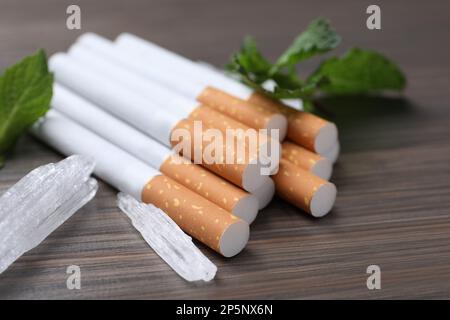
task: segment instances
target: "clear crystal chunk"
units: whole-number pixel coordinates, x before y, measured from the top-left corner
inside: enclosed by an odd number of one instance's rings
[[[188,281],[211,281],[216,275],[217,267],[206,257],[202,253],[192,242],[192,238],[185,234],[171,218],[161,210],[150,204],[146,204],[136,200],[131,196],[123,193],[119,193],[118,198],[118,206],[131,220],[133,225],[141,234],[145,240],[162,259],[176,272],[183,278]]]
[[[95,163],[92,159],[84,156],[74,155],[59,162],[45,165],[33,170],[3,194],[0,198],[0,273],[27,251],[35,247],[40,243],[52,232],[95,196],[98,186],[96,180],[90,177],[94,169]]]

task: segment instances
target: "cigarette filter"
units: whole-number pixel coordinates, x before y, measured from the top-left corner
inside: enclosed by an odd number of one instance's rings
[[[188,133],[188,137],[184,136],[179,136],[173,133],[171,141],[173,147],[177,146],[178,144],[191,146],[191,150],[181,150],[182,154],[188,158],[193,159],[195,154],[201,154],[201,165],[206,168],[223,177],[227,180],[243,188],[248,191],[252,191],[259,187],[263,182],[264,176],[260,175],[261,169],[259,164],[247,155],[246,157],[248,161],[239,161],[244,159],[239,159],[237,153],[234,153],[233,148],[228,148],[226,144],[222,143],[218,143],[217,147],[220,148],[222,155],[218,162],[211,162],[203,151],[209,148],[210,142],[203,139],[199,145],[192,142],[190,137],[194,137],[195,140],[196,133],[194,120],[190,119],[186,119],[178,122],[172,133],[183,131],[184,129]],[[231,154],[232,155],[231,163],[227,163],[224,155]],[[189,152],[189,156],[184,152]],[[211,128],[205,128],[204,131]],[[185,143],[186,139],[189,140]]]
[[[190,119],[201,121],[209,127],[218,129],[225,133],[230,129],[236,130],[235,138],[242,142],[250,157],[256,157],[264,167],[269,169],[269,174],[273,174],[278,170],[279,160],[281,157],[281,145],[278,139],[274,139],[263,134],[257,133],[255,135],[256,141],[251,141],[252,137],[245,134],[253,129],[207,106],[201,105],[192,111],[189,116]],[[251,150],[251,144],[253,143],[257,144],[255,150]]]
[[[60,112],[90,130],[161,172],[165,175],[237,216],[250,223],[255,219],[258,211],[258,205],[256,197],[237,187],[209,171],[204,169],[185,158],[176,155],[168,148],[159,143],[122,121],[107,113],[88,101],[82,98],[58,84],[55,84],[53,89],[52,108]]]
[[[265,177],[265,181],[264,182],[259,188],[252,192],[252,196],[253,195],[258,199],[259,207],[260,210],[264,208],[270,203],[274,196],[275,192],[275,185],[273,180],[269,177]]]
[[[190,75],[194,80],[207,86],[212,86],[216,88],[207,88],[198,95],[199,100],[233,117],[239,115],[242,119],[237,119],[254,128],[260,128],[261,123],[265,123],[268,119],[263,119],[266,115],[262,109],[277,114],[284,114],[288,119],[288,128],[287,135],[293,141],[311,150],[321,154],[337,141],[337,129],[335,125],[318,117],[305,112],[299,112],[259,94],[242,84],[211,68],[205,68],[183,57],[143,39],[127,33],[122,33],[116,40],[117,46],[133,53],[145,61],[153,61],[186,75]],[[240,107],[237,111],[235,107],[242,106],[242,101],[251,102],[246,106],[244,113]],[[280,139],[284,138],[284,132],[280,132]]]
[[[298,145],[288,141],[284,141],[282,145],[282,157],[287,160],[304,169],[318,176],[323,179],[328,180],[332,173],[332,162],[328,158],[319,155]]]
[[[97,74],[87,66],[64,54],[56,54],[50,58],[49,63],[50,69],[55,72],[55,76],[57,81],[67,87],[90,100],[99,106],[144,132],[168,147],[171,147],[171,132],[180,125],[183,120],[181,116],[167,112],[164,107],[116,83],[104,75]],[[240,170],[236,171],[234,164],[225,163],[220,166],[221,171],[212,171],[250,192],[259,186],[262,180],[261,171],[261,166],[258,161],[251,162],[247,156]],[[193,139],[189,142],[194,146],[195,140]],[[210,170],[215,170],[218,166],[212,166]]]
[[[215,83],[211,83],[196,96],[197,100],[229,116],[243,123],[252,128],[259,129],[268,129],[268,134],[273,129],[278,129],[279,138],[284,138],[286,134],[287,124],[287,119],[281,113],[258,106],[230,94],[218,88],[214,87]]]
[[[67,155],[76,154],[88,155],[96,160],[95,174],[121,191],[128,193],[145,202],[154,204],[170,216],[183,230],[227,258],[240,252],[245,246],[248,240],[249,228],[247,223],[179,184],[110,143],[55,111],[50,111],[47,116],[35,125],[32,130],[35,135],[59,151]]]
[[[315,217],[321,217],[327,214],[332,208],[334,204],[336,196],[336,189],[335,185],[321,178],[320,178],[284,159],[280,160],[280,168],[277,174],[272,177],[274,181],[277,194],[282,198]]]
[[[259,208],[258,198],[233,185],[198,165],[193,164],[186,158],[176,155],[172,155],[163,162],[160,168],[160,171],[186,187],[242,219],[248,223],[252,223],[256,217]]]
[[[288,139],[310,150],[322,155],[338,142],[338,133],[336,125],[308,112],[296,110],[269,98],[259,93],[254,93],[249,97],[249,101],[260,106],[269,109],[267,110],[277,111],[285,115],[288,120],[288,128],[287,135]]]
[[[332,163],[335,163],[338,159],[340,151],[340,145],[339,140],[333,147],[324,153],[324,157],[328,158]]]
[[[241,251],[245,246],[248,241],[249,233],[248,224],[235,216],[169,178],[162,175],[159,175],[150,180],[145,187],[142,193],[142,202],[151,203],[168,213],[171,218],[186,232],[226,257],[232,257]]]
[[[252,103],[225,93],[230,88],[248,91],[246,87],[221,76],[211,76],[201,68],[184,58],[189,65],[188,69],[184,68],[185,63],[180,64],[178,60],[168,61],[159,55],[146,50],[145,43],[143,49],[135,46],[131,46],[126,43],[122,46],[121,35],[117,41],[117,45],[113,45],[110,41],[92,33],[88,33],[81,36],[78,40],[78,44],[89,47],[101,53],[106,57],[120,63],[145,77],[161,83],[191,98],[207,104],[231,117],[240,121],[253,128],[260,129],[269,129],[278,129],[281,139],[285,136],[287,128],[287,119],[280,113],[265,109],[258,110]]]

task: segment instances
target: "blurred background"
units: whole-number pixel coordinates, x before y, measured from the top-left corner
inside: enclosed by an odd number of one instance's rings
[[[81,33],[91,31],[112,39],[124,31],[136,34],[192,59],[205,61],[222,68],[240,45],[243,38],[247,35],[253,36],[266,56],[273,60],[288,46],[297,34],[305,28],[310,21],[320,16],[329,19],[344,41],[332,54],[343,52],[353,46],[376,49],[397,62],[406,72],[409,82],[406,95],[427,103],[431,101],[416,93],[426,86],[429,93],[435,95],[446,90],[450,73],[447,61],[450,51],[448,40],[450,36],[450,3],[444,0],[422,1],[376,1],[381,8],[381,30],[368,30],[366,26],[366,8],[374,2],[369,0],[323,1],[284,0],[274,1],[263,0],[225,1],[191,0],[129,0],[125,2],[118,0],[75,1],[59,0],[0,0],[0,69],[10,65],[39,48],[45,48],[49,54],[66,50]],[[66,8],[72,3],[81,7],[82,30],[67,30],[66,25]],[[322,58],[318,57],[302,63],[300,74],[309,73]],[[433,74],[433,81],[414,81],[419,78],[423,80]]]
[[[225,1],[191,0],[129,0],[125,2],[118,0],[75,1],[59,0],[0,0],[0,23],[0,67],[4,67],[39,48],[45,48],[50,53],[66,49],[82,32],[93,31],[112,39],[124,31],[134,33],[194,59],[204,60],[220,66],[226,62],[233,51],[237,49],[245,35],[253,35],[269,58],[275,58],[310,21],[320,16],[328,18],[344,40],[340,48],[341,52],[350,46],[360,46],[366,48],[376,48],[398,62],[408,71],[425,67],[428,59],[444,61],[450,52],[446,44],[449,34],[450,24],[448,14],[450,7],[448,1],[380,1],[350,0],[336,2],[331,0],[313,1],[289,0],[269,1],[265,0]],[[71,4],[78,4],[82,11],[82,31],[67,30],[65,9]],[[382,29],[373,31],[366,29],[366,9],[371,3],[380,5],[382,13]]]

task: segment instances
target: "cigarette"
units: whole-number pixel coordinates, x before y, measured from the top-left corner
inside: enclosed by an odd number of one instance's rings
[[[189,160],[176,155],[173,151],[159,143],[122,121],[107,113],[88,101],[58,84],[54,84],[52,103],[52,108],[63,114],[86,128],[112,143],[181,184],[250,224],[256,218],[258,211],[258,205],[256,197],[248,193],[207,170],[203,169]]]
[[[264,115],[266,111],[285,115],[288,119],[287,138],[317,153],[322,154],[334,144],[338,137],[336,125],[309,113],[295,110],[255,92],[246,86],[211,68],[205,68],[181,56],[138,37],[127,33],[120,34],[115,42],[117,46],[140,57],[142,61],[154,62],[172,69],[177,72],[189,75],[196,81],[205,85],[212,85],[220,90],[211,87],[203,91],[198,98],[202,102],[215,107],[231,116],[232,113],[242,112],[243,108],[236,110],[232,104],[241,107],[242,101],[251,102],[245,109],[246,114],[239,113],[242,119],[236,118],[252,127],[258,128],[258,122],[262,120],[256,115]],[[284,138],[285,132],[280,132],[280,139]]]
[[[335,185],[297,166],[285,159],[281,159],[280,164],[280,168],[277,174],[272,177],[274,181],[277,194],[282,198],[315,217],[323,217],[333,208],[337,193]]]
[[[226,257],[234,256],[242,250],[248,241],[249,233],[249,227],[247,223],[162,174],[124,151],[76,123],[52,110],[32,128],[33,134],[65,155],[80,154],[93,157],[96,161],[95,174],[116,188],[144,202],[154,204],[166,213],[186,232],[219,253]]]
[[[256,105],[248,101],[239,98],[220,89],[214,86],[221,86],[214,82],[214,85],[206,86],[200,93],[195,96],[197,100],[229,116],[245,124],[250,127],[257,129],[267,129],[270,136],[270,134],[272,129],[278,130],[279,140],[282,140],[286,135],[288,125],[287,118],[277,111],[272,111]]]
[[[288,125],[287,138],[292,141],[312,151],[322,155],[334,145],[335,145],[338,139],[338,131],[335,124],[317,116],[311,113],[293,109],[281,103],[271,99],[259,93],[254,93],[250,96],[249,101],[262,107],[282,113],[288,118]]]
[[[198,106],[189,116],[190,119],[201,121],[210,127],[218,129],[225,133],[226,133],[228,129],[241,130],[244,136],[237,134],[236,138],[240,139],[249,154],[256,154],[261,164],[269,168],[269,176],[277,172],[281,155],[281,145],[278,139],[274,139],[266,135],[262,134],[256,135],[256,146],[254,151],[251,148],[252,141],[250,136],[245,136],[245,132],[248,132],[251,128],[221,113],[216,111],[208,106]]]
[[[222,150],[221,155],[231,154],[232,158],[229,164],[223,155],[219,162],[209,160],[203,151],[209,148],[210,142],[204,140],[200,141],[202,145],[197,145],[193,143],[191,137],[196,137],[195,120],[189,119],[183,119],[177,123],[173,131],[174,133],[171,141],[173,149],[178,145],[191,145],[191,150],[181,150],[181,154],[191,159],[195,158],[195,154],[201,153],[201,165],[206,168],[223,177],[227,180],[241,187],[250,192],[258,188],[263,182],[264,177],[261,173],[261,167],[259,162],[247,155],[248,161],[239,161],[244,159],[240,159],[239,154],[234,152],[233,148],[224,143],[219,142],[216,146]],[[189,136],[181,135],[176,135],[175,132],[187,132]]]
[[[257,189],[252,192],[252,196],[253,194],[258,200],[259,206],[259,210],[261,210],[264,208],[270,203],[274,196],[275,192],[275,185],[273,180],[269,177],[265,177],[265,182]]]
[[[296,165],[308,171],[325,180],[329,180],[331,176],[332,172],[332,163],[327,157],[319,155],[309,150],[298,145],[288,141],[284,141],[282,145],[282,157],[287,160]]]
[[[212,127],[220,130],[225,134],[227,129],[237,129],[248,130],[250,128],[231,118],[226,116],[219,112],[207,111],[209,108],[199,104],[196,100],[193,100],[176,93],[171,90],[152,81],[150,81],[123,67],[114,63],[107,59],[103,59],[101,55],[87,47],[79,44],[74,44],[71,48],[68,53],[70,57],[106,76],[111,79],[114,79],[130,89],[136,91],[161,105],[167,106],[170,111],[182,118],[192,118],[196,120],[200,120]],[[270,157],[266,157],[266,153],[261,153],[258,157],[264,158],[263,164],[269,163],[271,173],[276,172],[278,166],[280,151],[280,144],[278,140],[270,139],[266,138],[259,138],[257,142],[259,150],[255,148],[257,153],[261,150],[270,150],[271,146],[275,150]],[[244,145],[249,143],[244,141]]]
[[[324,157],[328,158],[332,163],[335,163],[338,159],[340,152],[340,144],[338,141],[334,146],[330,147],[332,148],[330,149],[324,153]]]
[[[68,51],[67,55],[76,60],[80,63],[94,69],[98,73],[113,79],[129,89],[134,91],[148,98],[171,111],[181,117],[186,118],[198,107],[199,103],[195,100],[173,91],[157,82],[147,79],[119,64],[110,59],[100,51],[93,50],[82,43],[74,43]],[[105,50],[114,50],[114,46],[107,43]]]
[[[172,155],[164,161],[160,167],[160,171],[173,179],[188,188],[214,203],[250,224],[255,220],[259,209],[257,197],[248,193],[205,169],[197,165],[193,164],[186,158],[176,155]]]
[[[154,54],[150,52],[150,56],[133,46],[123,45],[120,36],[115,44],[108,40],[92,33],[86,33],[77,40],[77,44],[88,47],[121,64],[145,77],[161,83],[184,94],[189,97],[207,105],[255,129],[268,129],[269,135],[272,129],[278,130],[279,138],[283,139],[287,130],[287,118],[280,113],[261,108],[236,96],[235,92],[239,93],[239,90],[249,91],[246,87],[232,81],[224,80],[226,77],[211,75],[186,59],[187,63],[194,68],[184,68],[186,62],[179,63],[176,59],[170,62],[159,54]],[[226,94],[227,90],[234,95]]]
[[[182,126],[185,121],[182,116],[170,113],[161,105],[117,83],[106,76],[97,73],[89,67],[66,55],[60,53],[52,56],[49,61],[49,68],[54,71],[57,82],[92,101],[97,105],[152,137],[166,146],[171,147],[171,137],[174,130]],[[258,160],[246,155],[240,165],[224,163],[219,166],[208,166],[215,173],[248,191],[254,190],[262,183],[261,166]],[[223,155],[227,152],[225,144],[222,148]],[[195,138],[189,142],[194,149]],[[205,129],[199,133],[205,134]],[[202,144],[207,144],[202,138]],[[192,158],[195,153],[189,154]],[[205,165],[204,158],[202,165]]]

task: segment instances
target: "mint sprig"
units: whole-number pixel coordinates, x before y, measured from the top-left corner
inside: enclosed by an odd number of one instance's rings
[[[274,66],[274,70],[277,71],[286,66],[292,66],[301,61],[316,55],[325,53],[337,47],[341,41],[341,37],[333,30],[327,20],[319,18],[311,22],[305,31],[298,35],[291,45],[277,60]]]
[[[2,167],[7,152],[12,148],[19,137],[38,119],[46,113],[49,108],[52,95],[53,76],[49,71],[47,65],[47,59],[44,51],[40,50],[35,54],[26,58],[7,69],[4,72],[0,77],[0,167]]]
[[[286,70],[275,70],[274,66],[266,59],[262,55],[258,48],[254,39],[247,37],[242,44],[240,52],[236,53],[232,58],[230,63],[225,68],[233,74],[237,75],[240,80],[257,91],[261,91],[274,98],[285,98],[303,96],[303,83],[298,77],[295,71],[289,68],[283,68]],[[275,87],[272,93],[264,88],[264,83],[269,80],[275,81]]]
[[[273,64],[263,56],[254,40],[250,38],[245,39],[240,51],[233,55],[226,69],[244,83],[256,90],[274,99],[293,99],[298,98],[303,100],[305,105],[312,109],[316,97],[321,94],[331,94],[348,95],[374,93],[386,90],[394,90],[398,91],[404,89],[406,82],[405,76],[398,66],[380,53],[373,50],[367,50],[356,48],[351,49],[341,57],[333,57],[323,60],[315,72],[304,79],[300,79],[296,70],[300,62],[317,55],[321,55],[328,52],[338,46],[341,40],[340,36],[333,30],[327,20],[317,19],[310,23],[306,30],[300,34],[282,55]],[[267,88],[267,83],[272,83],[271,87]]]

